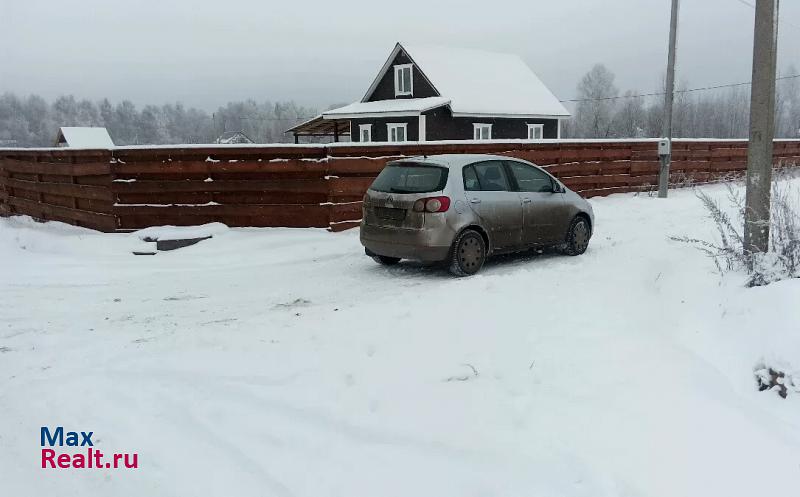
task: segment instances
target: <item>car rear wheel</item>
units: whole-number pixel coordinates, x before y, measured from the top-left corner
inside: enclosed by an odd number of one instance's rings
[[[401,259],[400,258],[378,255],[371,257],[378,263],[382,265],[390,266],[399,263]]]
[[[486,244],[482,236],[477,232],[473,230],[465,230],[456,239],[451,250],[449,269],[451,273],[457,276],[468,276],[476,273],[480,270],[486,259]]]
[[[567,237],[567,241],[565,251],[566,254],[573,256],[581,255],[586,251],[591,235],[591,229],[587,220],[582,216],[577,216],[572,221],[570,225]]]

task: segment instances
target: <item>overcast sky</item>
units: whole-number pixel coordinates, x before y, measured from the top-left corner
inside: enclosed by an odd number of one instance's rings
[[[560,99],[573,98],[577,81],[594,63],[603,62],[616,74],[619,89],[656,90],[665,65],[670,0],[494,0],[490,1],[416,0],[373,1],[333,0],[135,0],[0,0],[0,92],[37,93],[51,99],[64,93],[92,99],[131,100],[138,105],[179,101],[209,110],[234,99],[289,100],[320,107],[360,99],[396,41],[488,49],[519,54]],[[754,10],[736,0],[681,0],[677,78],[695,87],[750,80]],[[779,59],[779,71],[792,63],[800,67],[800,0],[783,0]]]

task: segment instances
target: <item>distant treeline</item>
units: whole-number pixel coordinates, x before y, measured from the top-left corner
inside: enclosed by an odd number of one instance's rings
[[[96,102],[63,96],[50,103],[38,95],[21,97],[11,93],[0,94],[0,146],[52,146],[59,126],[106,126],[117,145],[143,144],[213,143],[223,132],[242,131],[257,143],[275,143],[291,141],[293,136],[285,134],[285,130],[317,114],[317,109],[300,106],[293,102],[258,103],[252,100],[230,103],[211,114],[195,108],[186,108],[180,103],[158,106],[148,105],[139,110],[128,100],[113,104],[106,99]],[[639,92],[629,90],[621,95],[614,83],[614,74],[602,64],[597,64],[579,81],[572,117],[563,123],[561,136],[573,138],[631,138],[660,136],[663,116],[663,96],[638,96]],[[673,137],[744,138],[748,137],[750,87],[746,85],[708,91],[684,91],[690,88],[687,82],[681,81],[676,89],[673,114]],[[800,137],[800,77],[785,77],[776,83],[776,137]],[[798,75],[797,69],[790,66],[783,75]]]
[[[128,100],[113,104],[107,99],[96,102],[84,99],[79,101],[73,96],[62,96],[50,103],[38,95],[21,97],[13,93],[0,94],[0,146],[40,147],[53,145],[60,126],[105,126],[117,145],[150,144],[212,143],[225,131],[242,131],[257,143],[285,142],[293,139],[285,130],[317,113],[316,109],[299,106],[293,102],[258,103],[252,100],[230,103],[211,114],[195,108],[186,108],[180,103],[159,106],[147,105],[140,110]]]
[[[621,95],[614,83],[614,74],[602,64],[597,64],[581,79],[577,87],[577,97],[572,118],[564,122],[561,134],[566,137],[594,138],[659,137],[662,133],[664,97],[660,95],[642,97],[638,91],[627,91]],[[748,138],[749,132],[750,85],[740,85],[722,89],[699,91],[685,91],[690,89],[688,82],[682,81],[677,85],[673,107],[673,136],[697,138]],[[799,74],[795,67],[789,67],[784,73],[784,78],[776,82],[776,137],[800,137],[800,78],[790,77]]]

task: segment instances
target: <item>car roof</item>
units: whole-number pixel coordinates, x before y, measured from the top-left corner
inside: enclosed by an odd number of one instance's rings
[[[419,156],[400,159],[392,162],[397,163],[408,162],[423,163],[451,168],[455,168],[482,161],[491,160],[512,160],[523,161],[517,158],[497,155],[485,154],[439,154],[437,155]]]

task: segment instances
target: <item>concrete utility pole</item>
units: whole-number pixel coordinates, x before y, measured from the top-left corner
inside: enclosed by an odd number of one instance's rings
[[[746,189],[744,239],[744,253],[767,252],[769,247],[770,197],[772,170],[776,80],[776,66],[779,0],[757,0],[755,20],[750,119]]]
[[[659,148],[660,164],[658,198],[666,198],[668,189],[669,179],[669,170],[671,159],[672,123],[674,88],[675,61],[676,57],[677,26],[679,6],[679,0],[672,0],[670,24],[668,59],[666,80],[664,114],[662,133],[662,141],[666,139],[666,145],[660,144]]]

